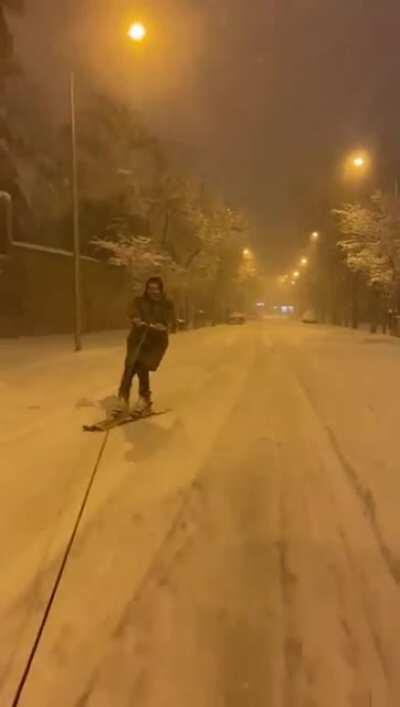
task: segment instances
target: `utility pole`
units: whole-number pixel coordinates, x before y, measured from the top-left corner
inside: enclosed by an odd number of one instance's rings
[[[76,113],[75,90],[75,75],[71,71],[70,80],[70,96],[71,118],[72,158],[72,195],[73,217],[73,273],[74,295],[74,327],[75,351],[82,351],[82,311],[81,288],[81,267],[79,209],[78,178],[77,143]]]
[[[4,202],[5,206],[6,214],[6,229],[7,249],[13,244],[13,203],[11,195],[8,192],[0,191],[0,200]]]

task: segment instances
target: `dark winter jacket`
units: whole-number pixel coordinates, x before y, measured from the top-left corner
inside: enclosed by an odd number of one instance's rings
[[[161,324],[167,328],[166,331],[158,331],[150,328],[140,327],[133,324],[128,340],[128,349],[131,353],[130,355],[151,371],[157,370],[168,347],[170,331],[175,331],[176,325],[174,308],[173,303],[163,296],[160,300],[154,301],[145,295],[134,298],[129,310],[129,316],[132,322],[135,319],[139,319],[147,324]]]

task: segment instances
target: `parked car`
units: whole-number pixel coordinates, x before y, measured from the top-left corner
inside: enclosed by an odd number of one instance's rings
[[[177,318],[176,321],[176,327],[177,331],[185,331],[187,328],[187,321],[183,318]]]
[[[308,310],[303,314],[302,318],[302,322],[305,323],[310,324],[314,324],[319,323],[315,314],[312,310]]]
[[[229,315],[228,323],[230,324],[237,325],[241,325],[245,324],[246,320],[246,316],[242,313],[234,312]]]

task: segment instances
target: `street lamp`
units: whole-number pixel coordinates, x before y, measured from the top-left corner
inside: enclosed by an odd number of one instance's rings
[[[368,173],[371,161],[371,157],[366,150],[360,150],[347,154],[344,165],[345,175],[346,178],[354,182],[366,177]]]
[[[366,153],[360,153],[353,156],[350,161],[352,167],[358,172],[362,172],[367,171],[370,165],[371,161],[371,157]],[[399,181],[397,175],[394,179],[394,197],[398,200],[399,192]]]
[[[354,167],[358,168],[356,169],[360,169],[362,168],[366,165],[366,161],[364,157],[362,156],[358,156],[354,157],[352,162]]]
[[[135,22],[129,27],[128,35],[130,39],[136,42],[142,42],[146,36],[147,32],[146,28],[143,24],[139,22]]]
[[[348,170],[361,172],[368,167],[371,160],[370,156],[366,150],[358,150],[348,154],[346,158],[346,165]]]
[[[303,267],[307,266],[308,264],[308,258],[304,257],[302,257],[300,261],[300,265]]]
[[[294,270],[293,277],[293,278],[298,279],[300,276],[300,272],[296,270],[295,272]]]
[[[252,257],[252,251],[248,248],[244,248],[242,252],[243,256],[243,257],[248,258]]]
[[[78,170],[77,147],[77,127],[76,112],[75,89],[75,74],[71,71],[70,78],[70,99],[71,121],[72,172],[72,191],[73,213],[73,260],[74,282],[74,325],[75,351],[81,351],[82,347],[82,310],[80,257],[81,255],[80,232],[79,213]]]
[[[312,242],[314,242],[314,243],[318,241],[320,237],[320,235],[318,231],[314,231],[311,235],[310,237]]]
[[[80,238],[79,205],[78,166],[77,133],[76,98],[75,78],[75,74],[72,70],[70,73],[70,101],[71,123],[72,168],[72,191],[73,213],[73,252],[74,274],[74,325],[75,347],[76,351],[82,350],[82,307],[81,284],[81,245]],[[132,41],[139,42],[143,41],[147,33],[145,26],[139,22],[134,22],[130,27],[128,31],[128,35]]]

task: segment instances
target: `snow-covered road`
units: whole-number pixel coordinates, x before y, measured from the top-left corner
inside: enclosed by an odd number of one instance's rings
[[[96,419],[118,379],[122,355],[121,334],[91,336],[82,355],[70,354],[65,338],[0,343],[0,390],[2,394],[0,501],[0,705],[33,707],[260,707],[397,707],[400,703],[400,489],[398,453],[400,341],[390,338],[273,320],[238,328],[221,327],[175,336],[166,363],[154,380],[157,406],[172,408],[171,414],[112,431],[108,437],[82,434],[81,424]],[[36,650],[31,654],[86,489],[95,468],[98,473]],[[15,697],[31,655],[32,661],[17,702]]]

